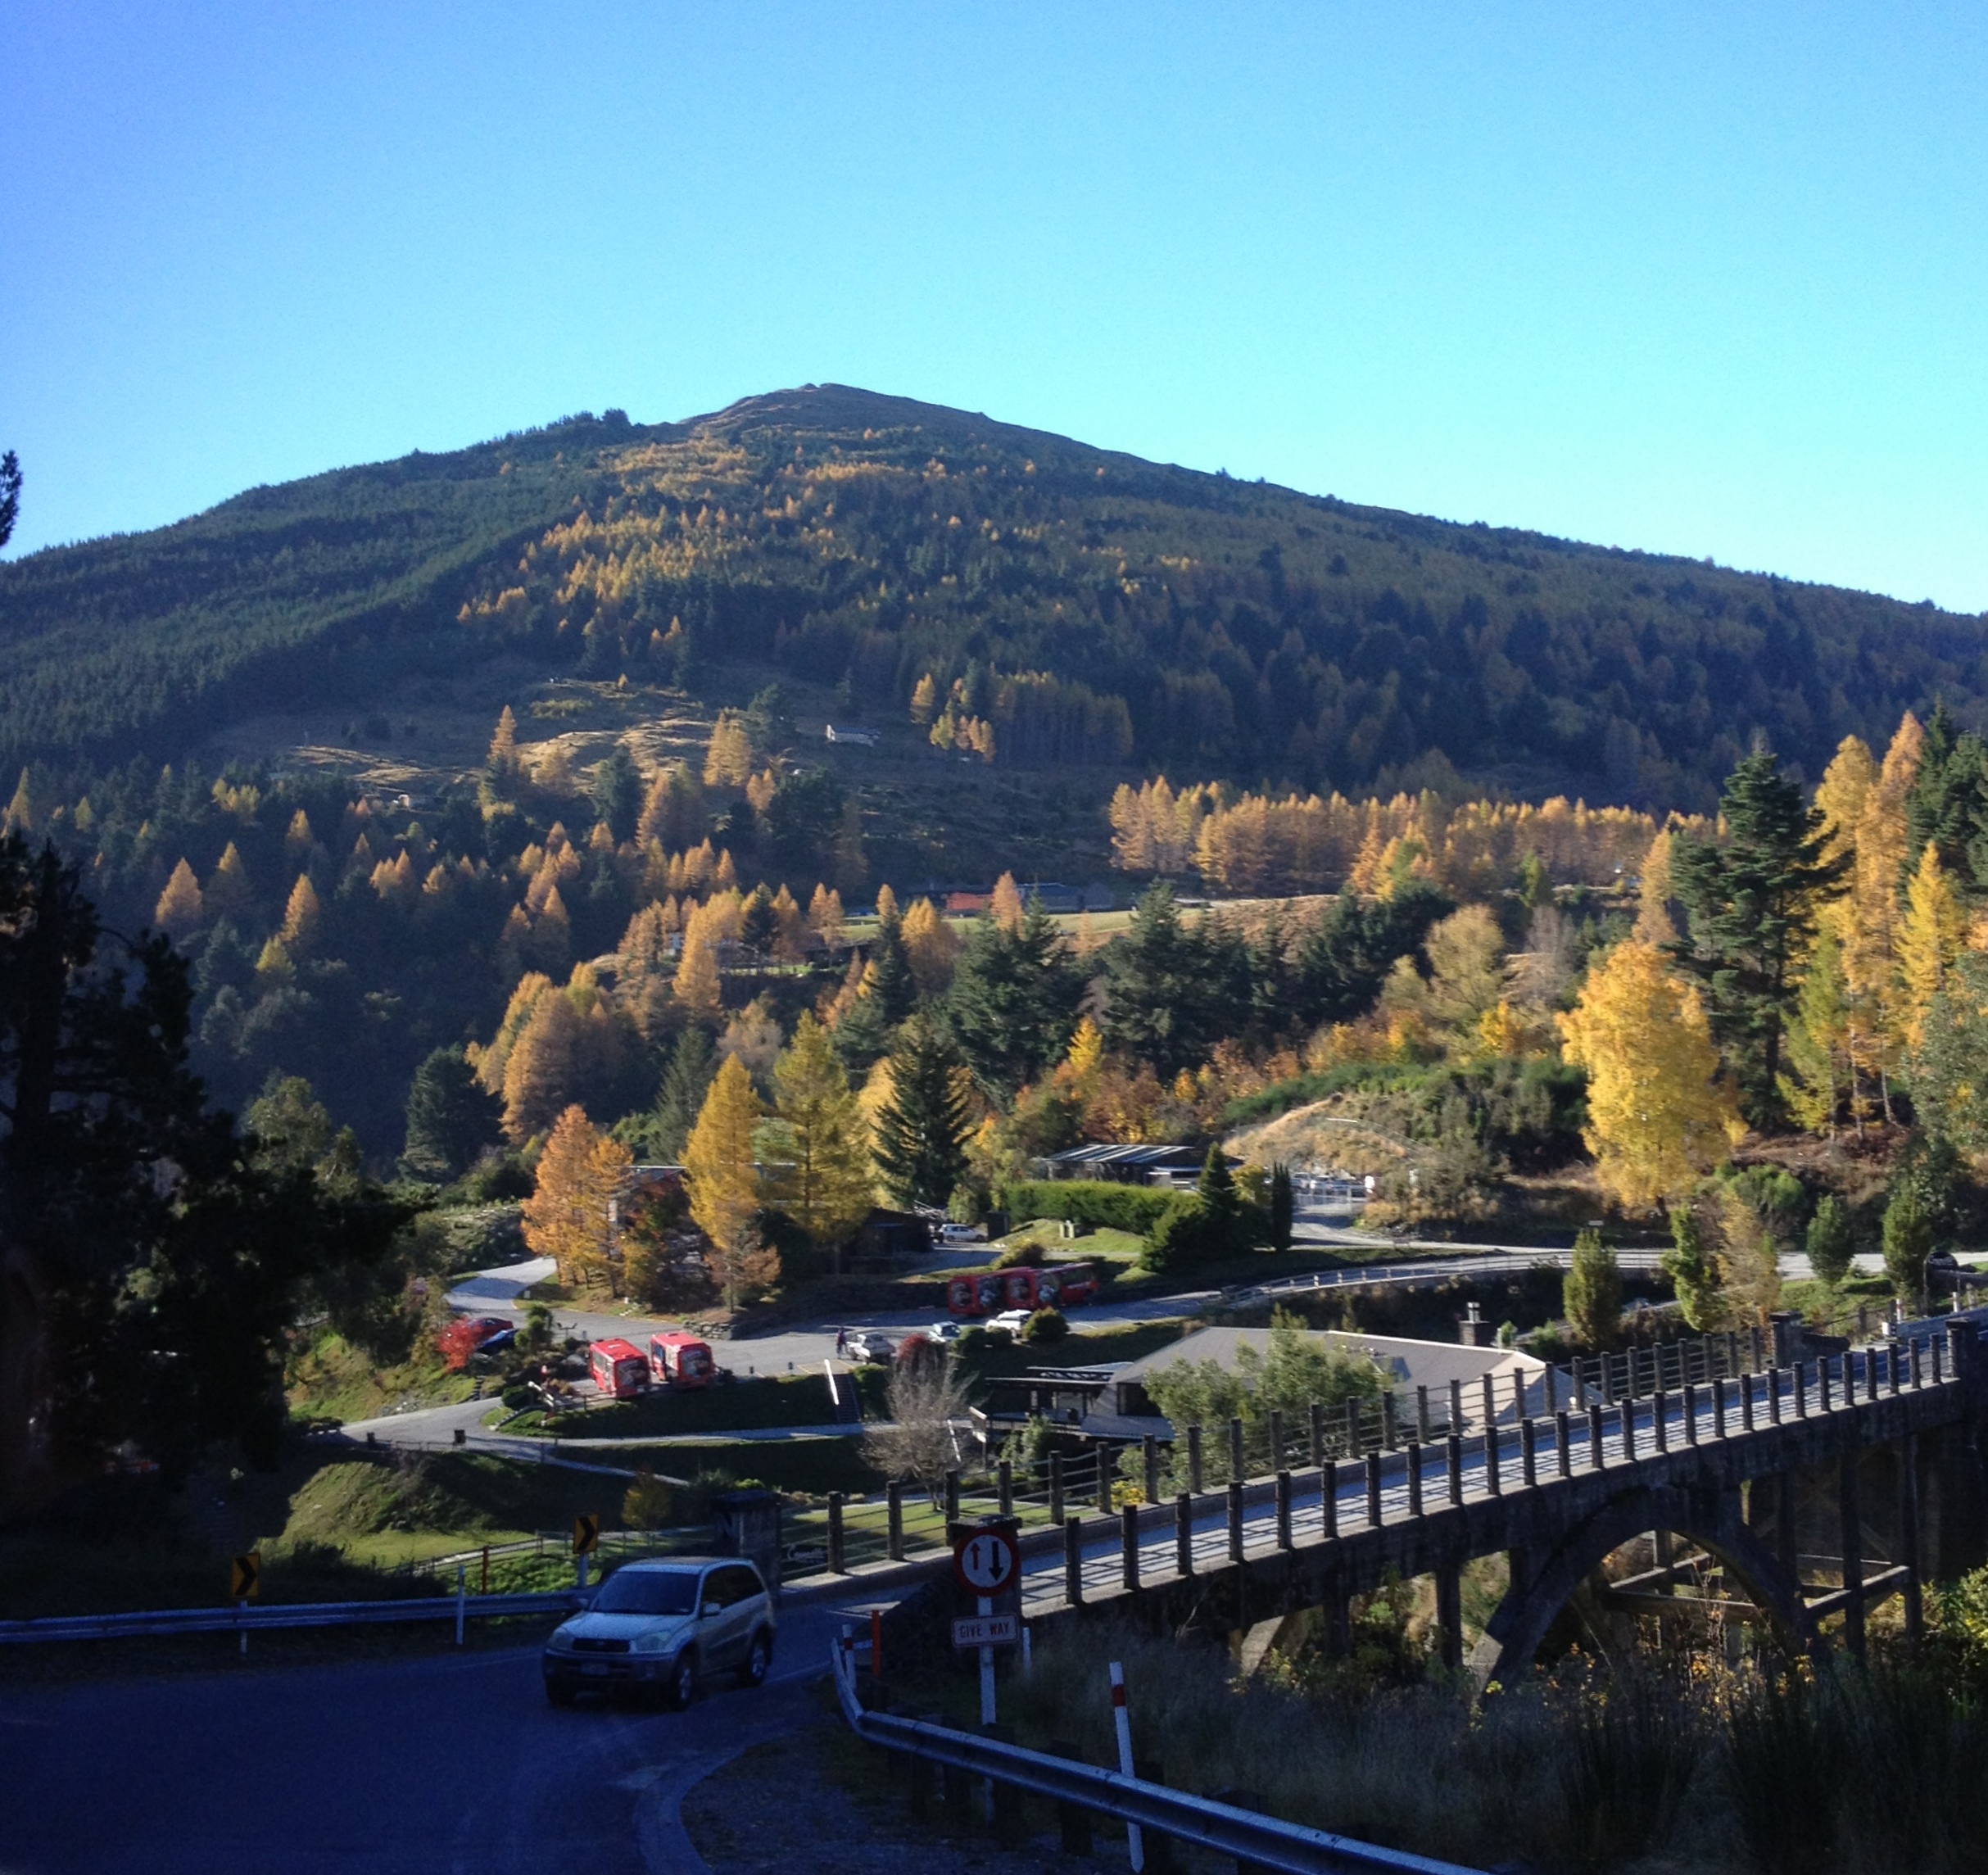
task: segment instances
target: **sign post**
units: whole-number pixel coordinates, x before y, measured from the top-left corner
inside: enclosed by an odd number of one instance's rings
[[[1122,1664],[1115,1660],[1109,1666],[1110,1690],[1121,1773],[1129,1778],[1135,1776]],[[1130,1865],[1134,1875],[1143,1875],[1145,1863],[1142,1829],[1137,1823],[1127,1823]]]
[[[230,1558],[230,1596],[236,1602],[238,1612],[245,1612],[247,1602],[259,1596],[260,1558],[259,1551],[251,1551]],[[239,1652],[245,1656],[248,1650],[247,1628],[243,1625],[239,1631]]]
[[[954,1543],[955,1575],[962,1587],[976,1597],[976,1622],[982,1637],[979,1643],[982,1726],[995,1723],[994,1628],[994,1596],[1016,1585],[1019,1574],[1019,1554],[1012,1538],[1005,1529],[995,1527],[961,1532]]]
[[[574,1519],[573,1548],[576,1560],[576,1587],[583,1592],[588,1586],[588,1558],[598,1548],[600,1519],[597,1514],[577,1514]]]

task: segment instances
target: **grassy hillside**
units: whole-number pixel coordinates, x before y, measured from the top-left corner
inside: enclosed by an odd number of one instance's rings
[[[727,695],[769,671],[840,711],[908,731],[908,705],[928,673],[935,707],[986,733],[996,768],[1147,769],[1352,789],[1394,780],[1436,750],[1474,779],[1700,808],[1755,729],[1813,774],[1844,733],[1877,739],[1938,691],[1974,717],[1987,686],[1981,622],[1872,596],[1507,530],[1451,524],[1146,463],[976,416],[831,385],[760,396],[680,426],[582,418],[458,452],[337,472],[245,495],[170,528],[44,551],[0,568],[0,762],[177,758],[215,729],[270,710],[372,713],[393,684],[423,673],[454,680],[494,665]]]

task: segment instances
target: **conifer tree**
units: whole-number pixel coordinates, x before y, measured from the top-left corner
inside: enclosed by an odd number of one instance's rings
[[[687,917],[682,937],[681,957],[672,985],[676,997],[684,1007],[701,1016],[714,1014],[722,1004],[722,981],[717,959],[718,926],[722,916],[708,904],[697,907]]]
[[[1680,1206],[1671,1213],[1672,1246],[1661,1257],[1661,1268],[1672,1282],[1680,1310],[1687,1325],[1701,1334],[1718,1328],[1723,1316],[1718,1258],[1707,1243],[1697,1219],[1688,1206]]]
[[[1976,845],[1988,829],[1988,748],[1972,732],[1959,732],[1952,718],[1940,701],[1926,726],[1917,772],[1905,802],[1907,862],[1915,866],[1929,842],[1936,848],[1941,866],[1951,880],[1972,886],[1978,882],[1974,863]]]
[[[708,746],[703,778],[706,787],[743,788],[750,778],[753,757],[752,744],[743,718],[736,710],[721,710]]]
[[[1896,966],[1901,885],[1907,866],[1907,799],[1916,777],[1924,736],[1916,718],[1908,712],[1893,737],[1858,823],[1850,892],[1831,911],[1842,935],[1844,972],[1850,999],[1848,1017],[1850,1054],[1857,1069],[1876,1083],[1882,1111],[1891,1117],[1890,1088],[1902,1047],[1901,1002]]]
[[[1037,903],[1016,930],[990,918],[975,921],[954,972],[947,1009],[948,1025],[976,1082],[992,1098],[1009,1101],[1021,1086],[1050,1067],[1066,1041],[1084,986],[1053,922]]]
[[[1917,1180],[1909,1177],[1894,1180],[1882,1224],[1882,1252],[1886,1271],[1898,1299],[1907,1307],[1917,1307],[1924,1293],[1927,1263],[1933,1246],[1933,1227],[1921,1200]]]
[[[901,920],[894,901],[880,894],[880,916],[876,935],[868,947],[867,997],[876,1001],[882,1020],[888,1027],[895,1028],[917,1007],[918,989],[903,939]]]
[[[911,720],[920,727],[927,727],[931,722],[938,710],[938,691],[934,676],[929,672],[921,677],[914,688],[910,704]]]
[[[1967,949],[1955,958],[1927,1012],[1919,1047],[1913,1064],[1913,1095],[1919,1119],[1930,1130],[1972,1155],[1988,1152],[1988,953]]]
[[[509,1053],[503,1076],[503,1131],[515,1144],[521,1144],[555,1122],[572,1103],[582,1079],[583,1024],[570,998],[556,991],[540,998]]]
[[[442,1047],[432,1051],[416,1068],[406,1103],[404,1161],[419,1175],[444,1180],[456,1178],[474,1164],[480,1153],[499,1139],[494,1103],[478,1082],[460,1048]]]
[[[1806,1230],[1805,1248],[1814,1275],[1832,1289],[1838,1288],[1853,1266],[1854,1243],[1849,1213],[1834,1193],[1825,1193],[1818,1201]]]
[[[618,742],[609,755],[595,767],[593,792],[596,813],[614,843],[618,845],[633,838],[645,805],[645,791],[641,774],[627,745]]]
[[[1935,840],[1928,840],[1909,883],[1904,915],[1899,930],[1898,951],[1902,1039],[1908,1052],[1916,1052],[1921,1044],[1929,1011],[1961,946],[1964,925],[1961,907]]]
[[[582,1107],[569,1105],[556,1119],[537,1166],[534,1192],[523,1204],[523,1228],[527,1243],[535,1254],[554,1259],[561,1284],[572,1284],[600,1278],[607,1273],[610,1204],[626,1181],[632,1164],[624,1146],[595,1130]]]
[[[717,1058],[709,1033],[699,1024],[688,1025],[676,1039],[654,1108],[645,1143],[662,1162],[679,1162],[716,1073]]]
[[[903,915],[901,933],[915,981],[921,993],[931,997],[942,994],[951,981],[962,943],[952,925],[940,915],[928,897],[915,900]]]
[[[971,1128],[961,1065],[955,1053],[929,1019],[920,1015],[906,1022],[890,1058],[890,1096],[876,1116],[873,1151],[882,1182],[899,1202],[944,1207],[967,1169],[964,1146]]]
[[[760,1180],[754,1153],[754,1132],[764,1113],[744,1065],[735,1057],[727,1057],[717,1070],[686,1145],[684,1162],[693,1218],[709,1238],[729,1307],[736,1307],[743,1288],[757,1284],[756,1261],[763,1253],[756,1236],[755,1221],[760,1204]]]
[[[175,867],[154,909],[154,923],[173,937],[183,937],[198,929],[206,918],[203,894],[190,865],[183,857]]]
[[[211,916],[239,918],[251,908],[254,895],[244,861],[234,841],[229,840],[204,891],[204,899]]]
[[[289,894],[279,935],[292,957],[307,956],[315,940],[322,915],[321,901],[308,875],[300,873]]]
[[[1722,1084],[1702,1006],[1696,993],[1673,979],[1655,948],[1632,939],[1617,946],[1592,971],[1574,1010],[1559,1017],[1568,1060],[1586,1069],[1589,1076],[1587,1122],[1583,1132],[1604,1188],[1625,1207],[1646,1207],[1687,1189],[1700,1171],[1719,1161],[1737,1126],[1730,1093]]]
[[[824,884],[817,882],[808,908],[807,920],[808,928],[826,943],[832,943],[840,937],[844,915],[840,894]]]
[[[996,882],[989,908],[989,915],[994,923],[1010,932],[1020,932],[1026,913],[1023,902],[1012,873],[1005,871]]]
[[[1688,935],[1671,953],[1702,987],[1712,1037],[1733,1071],[1748,1118],[1768,1124],[1777,1116],[1784,1019],[1795,996],[1797,967],[1814,934],[1818,913],[1839,889],[1846,862],[1824,857],[1826,838],[1821,814],[1804,806],[1800,789],[1780,772],[1774,755],[1763,746],[1745,758],[1729,777],[1721,799],[1728,833],[1723,846],[1698,841],[1677,842],[1672,858],[1673,883],[1688,913]]]
[[[1577,1343],[1592,1352],[1606,1352],[1619,1339],[1623,1289],[1621,1271],[1614,1252],[1605,1245],[1597,1232],[1586,1229],[1578,1234],[1569,1267],[1563,1282],[1563,1310]]]
[[[777,1157],[768,1180],[768,1200],[803,1228],[817,1244],[839,1248],[853,1229],[867,1216],[874,1200],[867,1125],[825,1029],[804,1012],[775,1068],[776,1121],[766,1130]]]
[[[1781,1094],[1795,1123],[1805,1130],[1834,1135],[1839,1107],[1851,1089],[1854,1070],[1850,1054],[1850,1003],[1842,966],[1842,953],[1833,920],[1823,922],[1802,975],[1795,1015],[1786,1034],[1786,1071],[1781,1079]]]

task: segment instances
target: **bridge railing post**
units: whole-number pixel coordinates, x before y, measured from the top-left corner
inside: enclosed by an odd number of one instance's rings
[[[1728,1436],[1727,1379],[1723,1376],[1713,1383],[1714,1415],[1714,1436],[1715,1440],[1724,1441]]]
[[[1292,1525],[1292,1475],[1289,1470],[1280,1466],[1275,1475],[1275,1520],[1277,1547],[1284,1551],[1294,1547]]]
[[[1150,1433],[1142,1435],[1142,1485],[1143,1501],[1150,1504],[1160,1501],[1158,1444],[1157,1436]]]
[[[997,1492],[999,1515],[1004,1519],[1013,1515],[1013,1494],[1012,1465],[1008,1460],[997,1461]]]
[[[1243,1486],[1240,1477],[1229,1479],[1227,1484],[1227,1511],[1229,1556],[1232,1563],[1240,1565],[1244,1559]]]
[[[1425,1445],[1430,1442],[1431,1430],[1428,1386],[1420,1383],[1416,1388],[1416,1436],[1419,1442]]]
[[[1329,1541],[1338,1537],[1338,1464],[1334,1458],[1328,1455],[1320,1467],[1321,1514],[1322,1535]]]
[[[1129,1591],[1137,1591],[1140,1585],[1139,1506],[1128,1502],[1121,1508],[1121,1577],[1123,1587]]]
[[[1463,1504],[1462,1465],[1462,1438],[1459,1433],[1453,1432],[1447,1436],[1446,1443],[1447,1496],[1449,1504],[1454,1508]]]
[[[1570,1413],[1565,1410],[1557,1410],[1554,1417],[1558,1476],[1563,1479],[1570,1479],[1572,1473]]]
[[[1809,1415],[1805,1363],[1797,1361],[1792,1367],[1795,1415],[1797,1420],[1805,1420]]]
[[[1424,1515],[1423,1497],[1422,1462],[1424,1447],[1420,1440],[1411,1438],[1406,1446],[1406,1471],[1408,1510],[1411,1518],[1420,1518]]]
[[[1065,1586],[1066,1601],[1071,1607],[1080,1607],[1084,1602],[1084,1589],[1082,1576],[1082,1542],[1080,1516],[1071,1514],[1063,1523]]]
[[[1529,1417],[1522,1417],[1519,1424],[1523,1483],[1529,1489],[1537,1485],[1537,1439],[1536,1422]]]
[[[1487,1427],[1495,1425],[1497,1415],[1492,1377],[1488,1373],[1482,1377],[1480,1388],[1482,1413]]]
[[[1325,1407],[1322,1402],[1313,1401],[1309,1406],[1309,1462],[1315,1468],[1322,1464],[1326,1455],[1325,1449]]]
[[[1821,1415],[1827,1416],[1832,1410],[1830,1357],[1826,1354],[1818,1357],[1816,1364],[1818,1410]]]
[[[1365,1474],[1367,1520],[1370,1528],[1379,1529],[1383,1521],[1382,1491],[1382,1454],[1377,1451],[1365,1454]]]
[[[1060,1526],[1064,1519],[1064,1492],[1063,1460],[1062,1453],[1052,1452],[1048,1458],[1049,1519],[1052,1524]]]
[[[1501,1472],[1498,1422],[1494,1415],[1488,1415],[1483,1437],[1485,1470],[1485,1488],[1488,1495],[1495,1497],[1501,1495]]]
[[[1653,1444],[1656,1453],[1662,1454],[1669,1450],[1668,1428],[1668,1393],[1660,1386],[1652,1392]]]
[[[1187,1429],[1188,1481],[1189,1492],[1196,1496],[1201,1494],[1205,1488],[1203,1479],[1202,1429],[1199,1424],[1192,1424]]]
[[[1592,1403],[1587,1409],[1590,1469],[1597,1472],[1605,1466],[1603,1421],[1604,1408],[1600,1403]]]
[[[1560,1411],[1557,1393],[1558,1370],[1549,1362],[1546,1366],[1542,1377],[1543,1396],[1542,1416],[1551,1419]]]
[[[1460,1436],[1464,1426],[1460,1379],[1452,1379],[1448,1384],[1448,1405],[1449,1421],[1447,1431],[1452,1436]]]
[[[1700,1442],[1697,1422],[1697,1402],[1698,1384],[1695,1382],[1687,1382],[1682,1390],[1683,1410],[1683,1427],[1687,1447],[1695,1447]]]
[[[1633,1464],[1636,1459],[1635,1440],[1635,1406],[1633,1399],[1624,1399],[1619,1405],[1619,1429],[1623,1444],[1624,1463]]]
[[[1175,1498],[1175,1558],[1177,1572],[1183,1579],[1194,1575],[1193,1547],[1193,1519],[1192,1495],[1183,1491]]]
[[[1239,1417],[1232,1417],[1229,1423],[1229,1471],[1230,1482],[1239,1482],[1245,1476],[1245,1464],[1243,1420]]]
[[[1381,1406],[1382,1414],[1381,1442],[1383,1448],[1389,1452],[1396,1450],[1398,1443],[1398,1412],[1397,1395],[1391,1387],[1382,1395]]]

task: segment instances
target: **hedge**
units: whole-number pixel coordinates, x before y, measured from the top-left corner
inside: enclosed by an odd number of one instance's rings
[[[1005,1206],[1015,1224],[1040,1218],[1067,1220],[1094,1228],[1112,1228],[1143,1237],[1179,1202],[1180,1194],[1150,1187],[1103,1180],[1039,1180],[1021,1182],[1008,1188]]]

